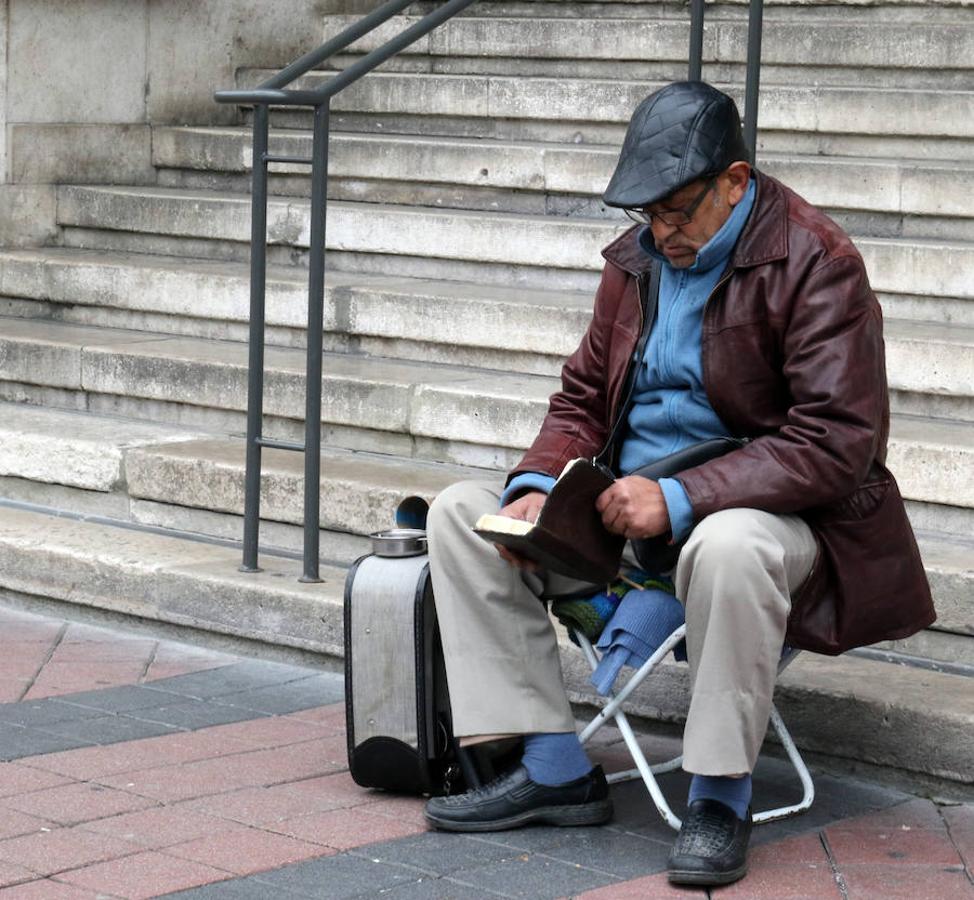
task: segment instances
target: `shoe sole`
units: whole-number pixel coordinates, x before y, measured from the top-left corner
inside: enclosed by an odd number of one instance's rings
[[[742,879],[747,872],[747,864],[727,872],[716,872],[710,873],[686,870],[667,870],[667,876],[670,883],[711,886],[726,885]]]
[[[502,819],[476,822],[455,821],[438,817],[427,812],[425,818],[438,829],[459,832],[485,832],[512,829],[532,824],[544,824],[561,827],[571,827],[604,824],[612,818],[613,808],[611,800],[602,802],[567,806],[542,807]]]

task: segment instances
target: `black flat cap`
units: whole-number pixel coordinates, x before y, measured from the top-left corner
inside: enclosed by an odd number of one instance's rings
[[[736,160],[748,161],[749,155],[742,134],[740,114],[732,98],[705,82],[675,82],[652,94],[640,103],[631,118],[617,166],[603,197],[605,204],[615,207],[642,207],[660,200],[699,178],[720,172]]]

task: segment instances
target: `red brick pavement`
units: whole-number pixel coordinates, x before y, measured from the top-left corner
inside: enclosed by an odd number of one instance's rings
[[[172,642],[121,633],[83,624],[68,623],[3,609],[0,613],[3,652],[0,658],[0,702],[15,702],[122,685],[139,683],[224,665],[232,661],[233,657]]]
[[[149,897],[265,870],[427,830],[420,800],[388,797],[356,787],[345,769],[343,705],[336,704],[302,712],[123,743],[36,756],[0,764],[0,899],[79,900],[98,896]],[[755,847],[751,855],[751,870],[745,881],[710,893],[714,898],[795,898],[870,900],[974,897],[974,807],[939,807],[926,800],[916,800],[884,812],[836,822],[820,831]],[[17,700],[144,681],[227,664],[233,658],[164,642],[34,618],[0,609],[0,702],[13,691]],[[582,893],[583,900],[625,900],[705,896],[706,892],[671,887],[660,873]]]

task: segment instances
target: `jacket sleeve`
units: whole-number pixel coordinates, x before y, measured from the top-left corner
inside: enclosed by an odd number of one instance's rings
[[[679,475],[693,507],[695,521],[724,508],[747,507],[778,513],[795,512],[837,500],[851,493],[864,481],[874,459],[881,457],[880,441],[888,411],[881,312],[859,257],[851,254],[821,261],[810,271],[797,291],[781,342],[782,372],[791,399],[785,422],[776,432],[757,437],[743,448]]]
[[[630,276],[611,264],[606,264],[595,300],[593,317],[578,347],[565,363],[561,373],[561,388],[550,397],[548,410],[537,436],[521,461],[510,474],[508,480],[523,472],[545,473],[557,477],[569,460],[579,457],[591,457],[601,450],[608,436],[608,387],[607,383],[608,357],[612,331],[620,301]]]

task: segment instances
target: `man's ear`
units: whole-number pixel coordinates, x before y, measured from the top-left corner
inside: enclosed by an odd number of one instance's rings
[[[732,207],[737,205],[743,198],[747,190],[751,171],[749,163],[742,161],[738,161],[731,164],[722,174],[727,180],[728,188],[727,201]]]

